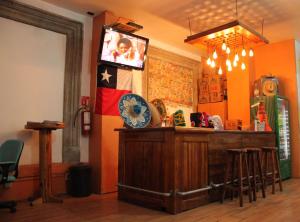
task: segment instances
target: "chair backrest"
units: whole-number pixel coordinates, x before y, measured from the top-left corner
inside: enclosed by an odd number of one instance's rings
[[[6,140],[0,147],[0,162],[7,162],[7,161],[11,162],[15,162],[15,166],[13,167],[17,169],[19,160],[23,149],[24,143],[23,141],[19,140]]]

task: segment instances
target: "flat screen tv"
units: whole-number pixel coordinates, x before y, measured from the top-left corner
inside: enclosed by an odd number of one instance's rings
[[[105,26],[102,31],[102,36],[99,51],[98,58],[98,62],[101,63],[135,69],[142,70],[144,69],[145,62],[147,50],[149,39],[136,35],[117,30],[112,29]]]

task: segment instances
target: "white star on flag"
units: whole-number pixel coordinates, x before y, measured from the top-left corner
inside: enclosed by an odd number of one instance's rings
[[[107,69],[106,69],[104,73],[101,73],[102,77],[102,81],[106,80],[109,84],[109,78],[113,75],[108,74]]]

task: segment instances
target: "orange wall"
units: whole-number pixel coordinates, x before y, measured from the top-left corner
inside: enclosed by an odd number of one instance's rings
[[[243,128],[250,128],[250,92],[249,94],[250,83],[249,66],[248,61],[245,61],[246,67],[244,71],[240,69],[241,63],[239,61],[239,67],[233,68],[232,72],[227,72],[227,83],[228,105],[228,120],[235,119],[241,119],[243,124]]]
[[[227,120],[227,101],[221,101],[223,102],[208,103],[202,104],[198,104],[197,111],[200,112],[205,112],[209,114],[210,115],[219,115],[221,118],[223,122],[223,124],[225,124],[225,120]]]
[[[101,193],[113,192],[117,191],[118,175],[118,156],[119,138],[118,132],[114,131],[115,128],[121,128],[123,125],[123,120],[118,116],[102,116],[101,127],[101,166]]]
[[[300,177],[300,139],[298,113],[298,107],[297,84],[296,66],[295,49],[295,40],[288,40],[280,42],[262,46],[255,48],[254,64],[253,71],[254,79],[258,79],[262,75],[270,73],[278,77],[279,81],[279,94],[288,98],[289,99],[290,113],[291,142],[292,162],[292,173],[293,177]]]
[[[105,193],[117,191],[118,161],[118,132],[113,131],[115,128],[119,128],[123,126],[123,122],[119,116],[106,116],[95,114],[93,114],[92,119],[93,126],[92,127],[92,131],[90,135],[89,148],[89,162],[92,167],[92,180],[93,192],[98,193]],[[101,14],[93,18],[93,39],[92,44],[91,67],[91,79],[90,86],[91,104],[95,104],[97,72],[97,56],[99,47],[101,30],[104,24],[110,24],[117,21],[118,17],[116,17],[110,12],[106,11]]]

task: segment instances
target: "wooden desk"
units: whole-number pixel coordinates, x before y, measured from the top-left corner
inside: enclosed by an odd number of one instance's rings
[[[43,203],[52,202],[62,202],[62,200],[58,198],[53,196],[52,191],[52,148],[51,131],[53,130],[60,129],[64,128],[64,123],[60,122],[50,121],[45,121],[43,122],[29,122],[25,125],[25,129],[31,129],[39,131],[39,160],[40,176],[40,180],[41,194]]]
[[[250,147],[275,146],[275,132],[269,132],[227,131],[216,131],[208,129],[194,128],[181,128],[167,127],[165,128],[133,129],[116,129],[119,133],[119,158],[118,199],[153,208],[166,210],[167,212],[175,214],[210,202],[219,199],[219,189],[222,185],[224,177],[225,159],[225,149],[234,148]]]

